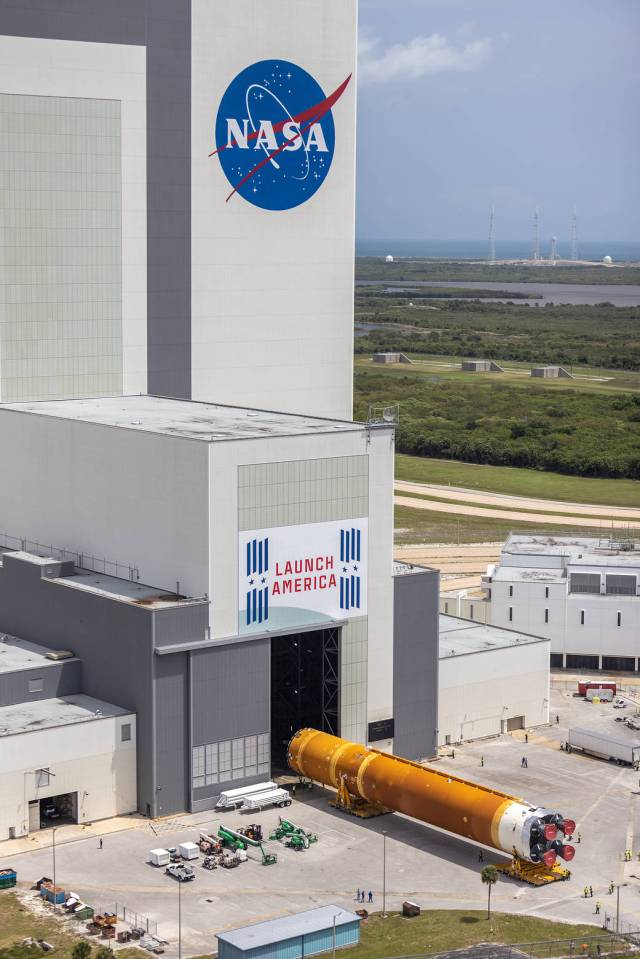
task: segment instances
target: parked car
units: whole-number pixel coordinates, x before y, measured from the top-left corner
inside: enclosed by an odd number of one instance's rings
[[[620,699],[616,699],[614,703],[614,708],[617,709],[622,709],[626,708],[627,704],[624,700]]]
[[[181,882],[187,881],[195,879],[195,873],[190,867],[183,864],[170,864],[165,870],[166,874],[171,876]]]

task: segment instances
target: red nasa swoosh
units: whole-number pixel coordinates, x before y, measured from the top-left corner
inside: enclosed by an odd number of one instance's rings
[[[226,198],[226,202],[272,158],[276,156],[305,132],[313,122],[317,122],[323,118],[340,98],[350,81],[352,73],[343,82],[329,97],[315,105],[293,116],[293,121],[299,124],[305,124],[294,136],[287,140],[276,150],[269,154],[243,177]],[[285,124],[292,121],[288,118],[273,125],[274,132],[281,132]],[[210,157],[225,150],[229,144],[225,144],[212,151],[208,156]],[[248,134],[247,140],[257,139],[258,130]]]

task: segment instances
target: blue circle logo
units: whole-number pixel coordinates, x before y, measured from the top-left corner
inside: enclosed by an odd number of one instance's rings
[[[217,155],[223,171],[233,189],[227,197],[228,202],[236,193],[257,207],[270,210],[287,210],[306,202],[321,186],[329,173],[335,149],[335,130],[332,108],[349,84],[350,75],[328,98],[314,78],[301,67],[285,60],[264,60],[247,67],[232,80],[221,100],[215,126],[216,145],[210,156]]]

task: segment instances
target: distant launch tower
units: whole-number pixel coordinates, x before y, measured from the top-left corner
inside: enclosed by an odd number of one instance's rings
[[[550,258],[552,265],[555,265],[559,257],[557,236],[551,236],[551,247]]]
[[[490,211],[489,228],[489,253],[488,260],[491,265],[495,264],[496,259],[495,246],[495,232],[494,211],[494,207],[492,206]]]
[[[571,218],[570,239],[570,258],[573,262],[578,260],[577,233],[577,218],[576,209],[574,205],[573,213]]]
[[[536,261],[540,259],[539,234],[539,211],[537,206],[534,211],[533,222],[533,234],[532,257]]]

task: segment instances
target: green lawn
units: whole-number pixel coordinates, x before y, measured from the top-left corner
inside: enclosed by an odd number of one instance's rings
[[[450,460],[427,458],[398,454],[396,458],[396,478],[407,481],[455,486],[478,490],[529,497],[626,507],[640,507],[640,482],[635,480],[586,478],[528,469],[486,465],[479,465]]]
[[[353,959],[388,959],[388,957],[437,952],[449,949],[457,949],[480,943],[524,943],[545,940],[571,939],[583,942],[585,937],[606,935],[599,927],[586,925],[572,925],[521,915],[494,913],[489,921],[485,911],[441,910],[427,910],[418,917],[407,919],[396,913],[389,914],[385,920],[376,914],[361,924],[361,944],[347,953]],[[569,947],[559,948],[555,947],[553,956],[570,953]],[[574,945],[574,955],[580,952]]]

